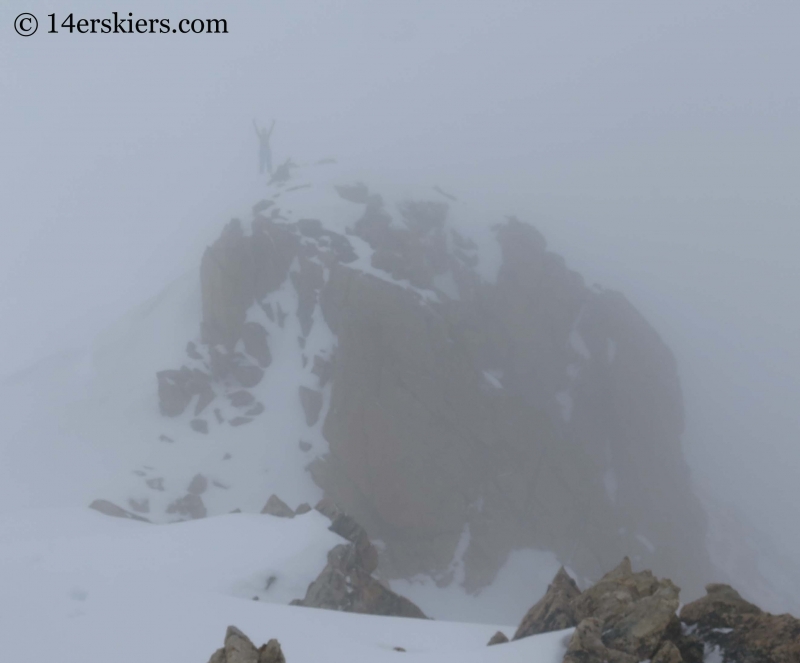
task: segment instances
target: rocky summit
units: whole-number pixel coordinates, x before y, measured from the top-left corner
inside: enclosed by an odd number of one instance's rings
[[[595,580],[625,554],[698,593],[711,572],[705,546],[705,523],[682,452],[683,410],[675,359],[654,329],[621,293],[589,285],[555,253],[535,227],[515,217],[479,212],[438,187],[399,196],[351,179],[330,162],[302,166],[289,162],[248,215],[231,220],[203,256],[199,270],[202,310],[195,337],[186,338],[184,361],[163,368],[152,381],[164,420],[185,422],[183,437],[209,445],[243,431],[265,447],[302,455],[309,488],[301,495],[302,471],[291,485],[300,503],[330,497],[383,544],[378,570],[385,578],[408,578],[423,572],[444,586],[453,580],[453,557],[462,554],[464,588],[475,592],[491,582],[512,551],[525,548],[551,551],[583,581]],[[192,518],[215,512],[206,501],[216,488],[205,494],[175,494],[168,515],[152,502],[148,519]],[[277,490],[264,475],[246,489],[264,499]]]

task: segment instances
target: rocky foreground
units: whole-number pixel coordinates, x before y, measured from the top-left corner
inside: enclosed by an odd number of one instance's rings
[[[576,583],[562,567],[542,599],[533,606],[523,618],[512,640],[517,640],[548,632],[574,628],[567,645],[564,663],[702,663],[709,661],[724,663],[796,663],[800,662],[800,621],[788,614],[778,616],[767,613],[745,600],[730,585],[708,584],[705,597],[680,608],[679,589],[670,579],[659,579],[649,571],[633,572],[629,558],[625,558],[621,564],[588,589],[581,592]],[[236,627],[230,627],[225,638],[225,645],[212,656],[209,663],[284,663],[285,659],[275,639],[258,649]],[[503,646],[510,640],[499,631],[489,642],[490,646]]]

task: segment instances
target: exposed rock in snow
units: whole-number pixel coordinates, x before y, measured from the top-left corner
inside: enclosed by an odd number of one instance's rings
[[[139,516],[120,507],[107,500],[101,499],[96,499],[88,507],[106,515],[115,517],[126,518],[145,522],[149,522],[146,518]]]
[[[236,627],[229,626],[225,636],[224,647],[214,652],[208,663],[287,663],[279,643],[276,639],[272,639],[268,643],[257,649],[250,639]]]
[[[515,640],[546,632],[560,630],[576,626],[577,622],[572,606],[573,600],[581,594],[575,581],[567,573],[565,569],[561,567],[547,590],[546,595],[530,609],[523,618],[513,638]]]
[[[284,502],[276,495],[272,494],[261,511],[262,514],[266,514],[284,518],[292,518],[295,516],[295,512]]]

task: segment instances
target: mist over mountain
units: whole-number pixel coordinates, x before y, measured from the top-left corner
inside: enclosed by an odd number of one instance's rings
[[[211,0],[142,1],[116,10],[142,18],[225,18],[227,35],[101,35],[46,32],[48,14],[69,12],[34,0],[0,7],[8,38],[0,41],[0,318],[0,506],[4,636],[31,643],[22,658],[43,659],[48,635],[76,660],[90,660],[101,629],[108,649],[135,638],[136,615],[149,610],[147,628],[174,660],[207,658],[233,623],[259,645],[277,635],[259,627],[266,612],[284,629],[286,658],[316,656],[301,635],[311,621],[338,644],[372,632],[356,648],[371,661],[393,655],[392,628],[409,636],[408,657],[461,657],[452,637],[481,646],[463,655],[478,660],[568,656],[563,637],[484,648],[490,634],[514,624],[568,574],[585,598],[558,599],[557,625],[572,624],[574,644],[597,646],[591,624],[578,625],[571,603],[635,587],[629,609],[656,604],[680,621],[666,578],[681,587],[680,601],[705,601],[688,612],[709,651],[745,652],[741,633],[775,626],[746,603],[775,613],[800,611],[798,452],[800,235],[797,6],[716,2],[650,6],[622,0],[574,7],[514,2],[280,2],[227,5]],[[406,599],[428,617],[477,623],[464,629],[394,626],[311,617],[286,603],[386,615],[411,612]],[[675,619],[657,652],[693,663],[701,645],[677,638]],[[106,18],[110,10],[96,0],[76,0],[68,9],[76,19]],[[23,10],[39,17],[39,32],[23,38],[12,27]],[[167,614],[184,614],[200,594],[198,618],[166,626]],[[288,539],[260,556],[237,542]],[[709,627],[721,604],[745,621]],[[141,641],[123,655],[137,662],[157,652]],[[201,622],[209,632],[185,652],[175,638],[190,639]],[[700,600],[707,582],[730,583],[741,595],[717,588]],[[609,613],[577,612],[611,629]]]

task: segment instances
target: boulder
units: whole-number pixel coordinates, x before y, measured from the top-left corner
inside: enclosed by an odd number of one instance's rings
[[[579,623],[569,642],[563,663],[639,663],[639,659],[629,654],[608,648],[604,643],[601,637],[602,622],[596,618],[587,618]]]
[[[234,626],[228,626],[223,647],[215,652],[210,659],[208,663],[287,663],[277,640],[273,639],[258,649],[247,636]]]
[[[295,512],[284,502],[276,495],[272,494],[261,511],[261,514],[266,514],[284,518],[292,518],[295,516]]]
[[[327,565],[320,574],[310,585],[304,598],[291,603],[297,605],[365,614],[422,618],[426,618],[424,614],[413,602],[391,591],[373,577],[362,565],[361,557],[353,543],[336,545],[329,553]]]
[[[490,639],[486,646],[491,646],[505,643],[509,642],[508,637],[501,631],[497,631]]]
[[[524,617],[513,637],[514,640],[541,633],[560,630],[575,626],[577,622],[572,607],[572,602],[581,594],[575,582],[562,566],[549,586],[543,598],[532,607]]]
[[[764,612],[744,599],[730,586],[722,584],[711,584],[706,587],[706,596],[683,607],[680,613],[680,621],[703,643],[705,651],[719,650],[724,661],[744,661],[748,663],[797,663],[800,659],[800,620],[788,614],[774,615]]]

